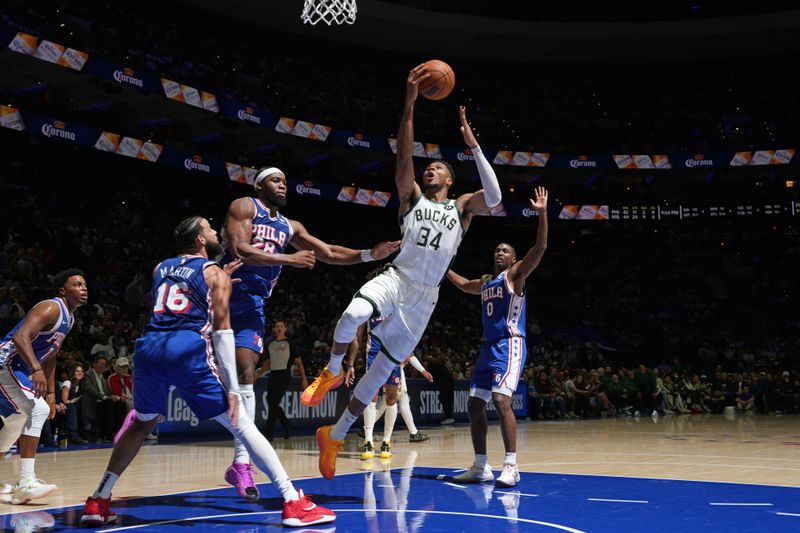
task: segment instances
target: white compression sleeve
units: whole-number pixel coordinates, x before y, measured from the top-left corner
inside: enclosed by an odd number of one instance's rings
[[[212,338],[217,363],[220,373],[220,377],[223,383],[227,387],[228,392],[239,394],[238,374],[236,368],[235,345],[235,339],[233,330],[229,329],[213,331]]]
[[[496,206],[502,201],[502,196],[497,177],[491,165],[486,158],[479,146],[471,149],[473,155],[477,166],[485,197],[486,205],[491,208]]]
[[[425,371],[424,367],[420,362],[417,357],[412,355],[409,359],[409,364],[411,364],[417,371],[421,373]]]

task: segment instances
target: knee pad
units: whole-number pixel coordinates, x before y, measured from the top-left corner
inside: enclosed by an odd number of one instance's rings
[[[35,399],[33,408],[24,427],[21,434],[27,436],[39,438],[41,434],[42,428],[50,413],[50,408],[46,401],[42,398]]]
[[[356,296],[350,303],[340,318],[336,326],[334,333],[334,342],[346,344],[350,342],[355,338],[358,327],[370,318],[375,311],[371,303],[363,298]]]

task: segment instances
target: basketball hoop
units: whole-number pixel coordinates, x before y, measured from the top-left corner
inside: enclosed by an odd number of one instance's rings
[[[314,25],[321,21],[329,25],[335,24],[340,25],[344,23],[351,24],[355,23],[357,10],[356,0],[305,0],[303,11],[301,17],[304,23]]]

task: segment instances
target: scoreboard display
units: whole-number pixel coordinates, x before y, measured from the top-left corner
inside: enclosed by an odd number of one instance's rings
[[[709,218],[714,219],[771,216],[800,216],[800,203],[796,202],[783,204],[779,203],[759,204],[713,205],[698,206],[694,205],[645,205],[641,204],[633,205],[609,205],[609,220],[618,221],[676,220],[682,220],[700,218]]]

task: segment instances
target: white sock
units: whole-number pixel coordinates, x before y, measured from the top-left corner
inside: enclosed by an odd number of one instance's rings
[[[386,403],[386,399],[385,395],[382,395],[376,406],[376,414],[375,421],[377,422],[385,413],[387,407]]]
[[[34,468],[35,458],[21,458],[19,462],[20,463],[19,470],[19,484],[22,485],[35,479],[36,479]]]
[[[410,434],[413,435],[417,433],[417,429],[410,408],[410,402],[407,394],[402,394],[399,400],[399,411],[407,427]]]
[[[384,436],[383,441],[389,443],[391,442],[391,439],[398,412],[397,405],[398,404],[394,404],[386,407],[384,423]]]
[[[485,454],[475,454],[475,458],[474,462],[475,466],[479,469],[484,469],[488,462],[488,456]]]
[[[92,496],[94,498],[100,498],[107,499],[111,497],[111,493],[114,485],[119,478],[119,476],[109,471],[106,471],[103,476],[99,485],[97,489]]]
[[[505,452],[504,464],[516,465],[516,452]]]
[[[364,422],[364,426],[365,442],[373,443],[373,431],[375,423],[376,417],[376,402],[370,402],[365,408],[363,414]]]
[[[356,422],[359,417],[350,412],[349,408],[346,408],[342,415],[330,431],[330,438],[333,440],[343,440],[351,426]]]
[[[244,413],[251,421],[255,422],[255,396],[253,388],[253,384],[240,384],[241,403],[240,407],[244,407]],[[234,462],[245,464],[250,464],[250,456],[244,444],[239,439],[234,438]]]
[[[331,351],[330,359],[327,368],[333,375],[338,376],[342,369],[342,362],[345,354],[336,354]]]
[[[214,418],[239,439],[247,449],[257,467],[267,475],[286,502],[299,499],[299,496],[272,446],[263,434],[258,430],[253,421],[240,411],[237,427],[233,428],[226,412]]]

